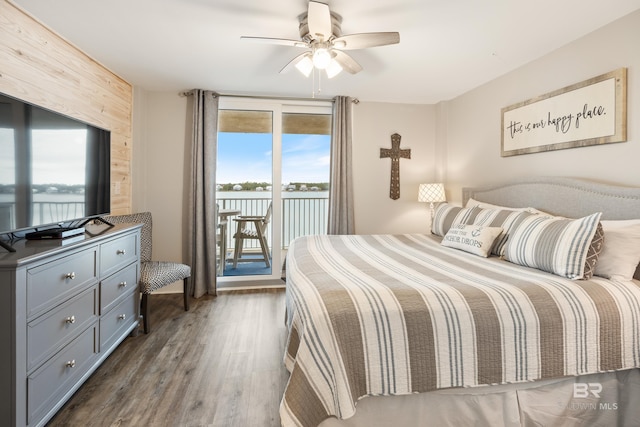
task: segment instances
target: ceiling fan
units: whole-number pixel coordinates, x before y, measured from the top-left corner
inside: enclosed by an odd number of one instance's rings
[[[327,4],[311,0],[309,4],[307,13],[300,15],[299,31],[301,39],[297,40],[274,38],[242,36],[241,39],[265,43],[298,47],[308,49],[291,60],[280,72],[286,72],[294,67],[308,77],[314,68],[326,71],[328,77],[332,78],[344,70],[352,74],[359,73],[363,69],[355,60],[344,51],[395,44],[399,43],[400,37],[398,32],[378,32],[341,35],[341,17],[330,10]]]

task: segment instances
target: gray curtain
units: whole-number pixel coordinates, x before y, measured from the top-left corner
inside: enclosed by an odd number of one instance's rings
[[[352,152],[352,114],[353,98],[345,96],[339,96],[334,99],[332,115],[332,121],[333,125],[331,147],[330,172],[329,211],[328,224],[328,234],[355,234],[355,225],[353,203]]]
[[[215,192],[215,178],[217,143],[217,124],[219,95],[215,92],[196,89],[192,91],[193,120],[192,126],[191,168],[188,203],[188,257],[192,270],[191,280],[193,284],[194,294],[196,298],[206,294],[216,295],[216,238],[217,222]]]

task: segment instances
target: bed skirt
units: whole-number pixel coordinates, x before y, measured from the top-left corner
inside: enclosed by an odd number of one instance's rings
[[[513,384],[442,390],[425,393],[400,396],[366,397],[358,401],[355,416],[342,421],[332,417],[322,422],[319,427],[358,427],[391,426],[395,427],[434,426],[527,426],[640,426],[640,368],[621,371],[586,375],[560,379],[539,381],[523,384]]]

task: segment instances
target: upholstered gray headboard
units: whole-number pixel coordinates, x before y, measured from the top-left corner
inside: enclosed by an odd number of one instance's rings
[[[577,218],[596,212],[603,212],[602,220],[640,219],[640,188],[618,186],[599,183],[582,179],[559,177],[537,177],[517,180],[508,183],[490,186],[471,188],[463,188],[463,201],[464,205],[469,198],[497,205],[513,207],[533,207],[555,215]]]
[[[583,179],[559,177],[536,177],[516,180],[503,184],[472,188],[463,188],[463,205],[471,198],[482,202],[511,207],[533,207],[551,214],[577,218],[596,212],[602,212],[602,219],[609,220],[640,219],[640,187],[626,187],[600,183]],[[634,276],[640,280],[640,265]]]

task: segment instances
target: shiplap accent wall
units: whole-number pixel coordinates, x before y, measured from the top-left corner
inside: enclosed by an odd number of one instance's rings
[[[133,88],[130,84],[91,58],[76,47],[7,0],[0,0],[0,92],[89,123],[111,131],[111,214],[122,214],[131,212],[132,201],[131,182]]]

